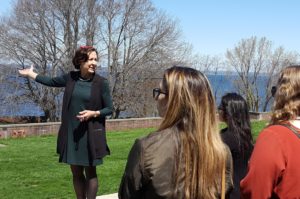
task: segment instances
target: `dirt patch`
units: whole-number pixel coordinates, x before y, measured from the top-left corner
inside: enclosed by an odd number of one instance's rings
[[[2,147],[6,147],[6,145],[0,144],[0,149]]]

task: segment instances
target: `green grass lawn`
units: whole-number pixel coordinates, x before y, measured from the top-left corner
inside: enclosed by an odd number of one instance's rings
[[[5,145],[5,147],[0,147],[0,198],[7,199],[63,199],[76,198],[72,186],[72,178],[69,166],[58,162],[58,157],[55,152],[56,150],[56,136],[43,136],[41,137],[28,137],[24,139],[14,139],[0,140],[0,144]],[[97,171],[100,183],[98,195],[117,192],[121,177],[125,166],[128,153],[135,139],[145,135],[155,129],[136,129],[126,132],[112,132],[107,134],[108,143],[111,150],[111,155],[106,157],[103,165],[97,167]],[[262,121],[252,123],[254,137],[256,137],[261,129],[265,126],[266,121]],[[221,124],[222,129],[225,124]]]

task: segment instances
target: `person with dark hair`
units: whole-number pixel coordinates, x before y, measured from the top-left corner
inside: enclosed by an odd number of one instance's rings
[[[270,125],[264,129],[262,131],[259,135],[249,162],[247,174],[240,184],[242,198],[266,199],[267,198],[300,198],[300,168],[299,170],[300,162],[299,154],[300,148],[300,69],[300,65],[287,66],[282,70],[274,94],[274,102]]]
[[[105,116],[112,114],[112,100],[110,94],[108,82],[106,79],[96,74],[96,70],[98,59],[98,54],[96,48],[89,46],[83,46],[76,50],[72,61],[76,70],[62,76],[54,77],[53,78],[37,74],[33,69],[33,66],[27,69],[19,70],[19,74],[25,77],[28,77],[44,85],[54,87],[65,87],[62,108],[61,125],[58,133],[57,144],[57,152],[59,155],[59,162],[63,162],[69,164],[73,175],[73,183],[76,195],[78,199],[95,199],[98,188],[98,182],[96,170],[96,165],[102,164],[102,158],[110,153],[109,149],[106,142],[105,127]]]
[[[247,104],[243,97],[235,93],[228,93],[222,97],[221,102],[218,108],[219,112],[219,118],[227,124],[227,127],[221,130],[221,136],[223,140],[229,147],[232,155],[233,161],[233,168],[234,172],[233,176],[234,188],[230,195],[231,199],[240,199],[240,182],[247,172],[248,161],[251,155],[253,148],[253,140],[251,132],[250,118]]]
[[[148,199],[172,199],[190,199],[203,198],[208,199],[225,198],[225,192],[228,197],[232,184],[232,161],[230,152],[228,148],[222,141],[218,129],[218,124],[215,109],[215,103],[208,79],[200,72],[192,68],[175,66],[166,70],[159,88],[153,89],[153,96],[157,103],[159,113],[163,118],[162,122],[157,132],[152,133],[143,138],[137,139],[130,152],[124,174],[119,189],[119,199],[135,199],[139,198]]]

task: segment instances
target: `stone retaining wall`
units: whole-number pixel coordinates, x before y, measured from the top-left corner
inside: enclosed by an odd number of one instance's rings
[[[12,137],[15,138],[37,135],[57,134],[60,126],[60,122],[48,122],[46,123],[38,123],[18,124],[0,125],[0,139]],[[148,118],[140,118],[122,119],[106,120],[106,127],[107,131],[121,131],[139,128],[157,128],[161,122],[161,118],[157,117],[152,117]],[[270,113],[262,113],[250,112],[251,120],[270,120]]]
[[[12,137],[15,138],[19,138],[29,136],[40,135],[53,134],[57,134],[61,123],[59,122],[49,122],[45,123],[38,123],[18,124],[0,125],[0,139]],[[158,127],[161,121],[161,118],[154,117],[152,118],[140,118],[122,119],[106,120],[106,127],[107,131],[118,131],[134,129],[139,128],[154,128]]]
[[[253,120],[270,120],[271,114],[271,112],[250,112],[250,119]]]

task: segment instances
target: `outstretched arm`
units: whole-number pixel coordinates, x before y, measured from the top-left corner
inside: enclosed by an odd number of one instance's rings
[[[23,69],[19,70],[18,71],[21,76],[30,78],[36,81],[37,82],[47,86],[54,87],[63,87],[66,85],[67,79],[68,74],[64,75],[51,78],[53,77],[51,77],[40,75],[33,71],[34,69],[33,65],[31,65],[30,68]]]
[[[34,69],[32,64],[30,67],[30,68],[23,69],[19,70],[18,71],[21,76],[30,78],[34,80],[35,80],[35,79],[38,74],[32,70]]]

